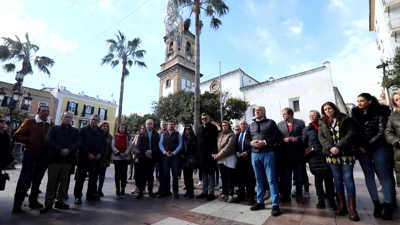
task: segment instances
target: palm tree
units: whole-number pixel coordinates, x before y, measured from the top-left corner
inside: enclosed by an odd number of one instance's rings
[[[111,64],[112,68],[118,65],[121,60],[122,62],[122,70],[120,92],[119,104],[118,117],[118,125],[121,124],[122,108],[124,88],[124,81],[125,77],[129,75],[129,72],[127,68],[127,64],[130,68],[133,64],[142,68],[147,66],[143,61],[136,60],[139,59],[143,59],[146,52],[145,50],[141,50],[139,46],[141,42],[141,38],[137,37],[132,40],[127,40],[126,36],[122,32],[118,30],[118,33],[115,35],[118,39],[110,39],[106,40],[109,45],[108,54],[104,56],[101,62],[101,65],[107,64]]]
[[[18,62],[18,61],[22,61],[22,68],[19,72],[23,73],[24,75],[29,74],[33,74],[31,62],[32,60],[34,64],[39,70],[39,71],[43,72],[50,76],[50,71],[47,69],[55,64],[54,60],[48,57],[36,55],[39,49],[37,45],[33,44],[30,42],[28,33],[25,34],[26,42],[22,42],[18,36],[16,35],[14,40],[10,38],[2,37],[5,45],[0,45],[0,62],[8,61],[14,59]],[[8,63],[3,65],[3,69],[7,72],[13,72],[16,67],[14,63]]]
[[[211,17],[210,25],[213,29],[217,30],[222,23],[216,16],[221,17],[227,14],[230,8],[225,4],[224,0],[173,0],[174,4],[181,8],[185,8],[188,7],[191,11],[191,15],[194,11],[195,17],[195,98],[194,121],[194,127],[198,127],[200,118],[200,32],[203,24],[199,17],[202,9],[207,17]],[[184,21],[186,31],[189,27],[191,22],[190,17]]]

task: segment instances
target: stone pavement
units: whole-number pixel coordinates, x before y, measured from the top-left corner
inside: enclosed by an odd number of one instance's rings
[[[146,194],[141,200],[136,200],[130,192],[134,187],[133,181],[129,181],[126,190],[128,194],[117,198],[115,194],[114,182],[113,178],[114,170],[113,166],[108,168],[104,188],[105,197],[96,202],[88,202],[83,198],[83,205],[75,205],[72,192],[74,186],[73,175],[69,193],[71,198],[65,202],[71,205],[71,209],[62,211],[55,209],[43,215],[39,214],[39,209],[29,209],[26,197],[21,214],[11,214],[13,196],[20,169],[12,170],[7,171],[11,177],[11,181],[7,182],[6,190],[0,192],[0,224],[11,224],[15,225],[24,224],[100,224],[155,224],[159,225],[170,224],[174,225],[187,224],[303,224],[322,224],[327,225],[336,224],[340,225],[349,224],[400,224],[400,208],[394,210],[394,221],[384,221],[380,219],[376,219],[372,216],[373,205],[366,188],[361,169],[357,163],[355,169],[355,180],[357,188],[357,208],[361,221],[357,222],[350,221],[347,216],[336,216],[331,209],[316,209],[317,198],[314,187],[314,177],[310,176],[311,185],[310,188],[311,198],[307,200],[305,206],[298,206],[293,198],[291,203],[281,204],[281,216],[277,217],[270,216],[271,206],[267,206],[265,210],[253,212],[249,210],[250,206],[245,203],[241,204],[223,202],[216,200],[209,202],[202,200],[184,198],[182,189],[183,179],[180,180],[180,197],[177,201],[171,197],[150,199]],[[201,188],[197,187],[198,179],[196,175],[195,182],[195,195],[201,194]],[[42,191],[46,191],[47,173],[40,188]],[[39,196],[39,202],[44,203],[44,193]],[[383,201],[382,193],[380,193],[381,201]],[[217,197],[220,190],[216,189]],[[396,188],[399,193],[400,188]]]

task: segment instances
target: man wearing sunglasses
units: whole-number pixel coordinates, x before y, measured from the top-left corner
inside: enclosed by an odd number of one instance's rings
[[[13,138],[15,141],[23,143],[25,146],[21,172],[18,181],[14,197],[14,204],[12,213],[17,213],[21,212],[21,207],[28,189],[31,185],[31,191],[29,197],[29,208],[43,208],[43,204],[38,202],[39,187],[42,179],[47,169],[48,165],[47,159],[48,155],[48,150],[44,146],[45,138],[50,128],[54,123],[48,118],[49,114],[49,106],[39,106],[36,117],[34,118],[25,120],[23,123],[14,134]]]

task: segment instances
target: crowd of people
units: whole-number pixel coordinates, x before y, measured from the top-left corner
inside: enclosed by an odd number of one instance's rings
[[[30,187],[29,208],[41,208],[40,213],[45,213],[55,208],[68,209],[69,205],[63,202],[68,196],[70,175],[75,173],[75,183],[74,190],[75,204],[82,204],[84,180],[89,176],[86,200],[91,201],[99,200],[104,194],[102,190],[107,167],[113,162],[115,171],[114,179],[117,196],[125,195],[126,181],[133,178],[137,187],[132,193],[136,193],[136,199],[140,199],[144,196],[146,187],[149,198],[172,196],[179,199],[178,180],[183,171],[185,193],[183,197],[194,198],[194,185],[193,174],[198,172],[203,191],[195,199],[215,200],[214,190],[217,185],[220,190],[219,200],[231,203],[249,200],[252,211],[264,209],[266,205],[272,205],[271,215],[276,216],[280,214],[279,202],[291,202],[294,196],[297,204],[305,204],[305,198],[309,198],[309,181],[306,169],[307,162],[314,177],[318,202],[315,208],[331,208],[338,215],[349,215],[350,220],[359,221],[356,205],[356,189],[353,172],[356,161],[360,163],[364,175],[367,188],[374,205],[373,216],[385,220],[391,220],[396,202],[396,182],[393,171],[397,168],[397,185],[400,186],[400,92],[393,92],[391,105],[395,108],[393,114],[388,106],[379,104],[376,98],[367,93],[360,94],[357,98],[357,106],[353,108],[350,115],[343,114],[333,102],[327,102],[322,105],[320,110],[311,110],[309,114],[310,123],[306,126],[305,121],[294,118],[294,111],[290,108],[283,108],[282,113],[283,121],[277,123],[273,120],[267,118],[264,106],[255,107],[255,119],[250,125],[243,119],[233,130],[229,121],[222,121],[220,130],[211,122],[211,118],[205,112],[201,116],[202,125],[198,127],[185,125],[182,134],[175,130],[177,126],[174,121],[162,122],[160,131],[155,130],[153,120],[149,119],[141,126],[134,138],[130,137],[126,125],[122,124],[118,126],[116,134],[111,136],[108,122],[99,123],[99,115],[91,115],[87,126],[79,129],[70,126],[74,115],[68,111],[61,116],[62,125],[56,125],[48,119],[49,111],[48,106],[40,106],[35,118],[26,120],[13,136],[14,140],[25,144],[24,158],[14,197],[13,213],[19,213],[27,191]],[[38,202],[39,184],[48,169],[48,180],[44,205]],[[375,173],[379,178],[385,202],[380,201],[375,180]],[[9,143],[9,138],[5,132],[0,132],[2,148],[6,148]],[[154,174],[159,182],[158,189],[154,194]],[[10,161],[10,154],[3,158],[2,166]],[[6,118],[0,114],[0,125],[4,124]],[[292,182],[295,188],[292,192]],[[235,193],[235,184],[238,189]]]

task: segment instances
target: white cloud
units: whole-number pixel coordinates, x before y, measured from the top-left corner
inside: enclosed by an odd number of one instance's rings
[[[114,4],[110,1],[112,0],[101,0],[99,4],[97,5],[98,7],[107,11],[114,11],[115,9]]]
[[[76,5],[74,5],[74,9],[76,10],[80,10],[82,8],[80,6]]]
[[[43,35],[40,36],[40,38],[43,43],[44,44],[48,46],[56,49],[62,53],[67,54],[72,52],[76,50],[77,46],[78,45],[76,41],[73,41],[73,43],[70,43],[64,40],[65,39],[56,33],[58,32],[52,32],[51,34]]]
[[[289,27],[289,30],[287,34],[285,35],[288,36],[296,36],[300,34],[302,30],[303,24],[301,21],[299,24],[298,22],[298,25],[293,26]]]
[[[328,8],[335,8],[333,7],[343,8],[343,4],[341,0],[330,0],[330,4],[329,4]]]
[[[78,83],[82,84],[82,81],[79,79],[75,78],[71,78],[70,81],[73,82],[78,82]]]
[[[64,4],[69,5],[69,2],[68,2],[64,0],[63,0]]]
[[[350,35],[355,31],[351,30],[348,30],[343,32],[345,35]]]
[[[289,19],[281,23],[284,25],[286,25],[290,23],[291,21],[290,17]]]
[[[294,52],[296,53],[294,54],[296,54],[300,53],[300,49],[298,48],[296,48]]]
[[[94,6],[93,5],[89,5],[89,8],[92,10],[94,10]]]
[[[369,24],[368,20],[362,19],[363,20],[352,21],[351,25],[354,26],[366,29],[368,28]]]

